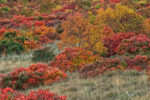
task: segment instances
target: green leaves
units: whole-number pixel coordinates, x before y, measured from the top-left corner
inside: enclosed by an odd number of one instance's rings
[[[53,59],[55,55],[49,48],[45,48],[43,49],[42,49],[34,51],[32,59],[32,61],[36,62],[40,62],[38,61],[43,62],[47,62]]]
[[[0,2],[5,3],[7,1],[5,0],[0,0]]]

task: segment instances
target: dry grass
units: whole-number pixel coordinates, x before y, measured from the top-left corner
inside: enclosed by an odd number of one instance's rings
[[[0,59],[0,73],[6,72],[11,70],[15,68],[22,67],[27,67],[32,64],[34,63],[31,61],[32,55],[30,52],[29,54],[15,55],[9,55],[6,57],[7,56],[2,56]]]
[[[54,92],[60,95],[67,95],[68,100],[150,100],[150,85],[147,79],[147,77],[144,73],[144,72],[139,73],[135,71],[129,70],[127,71],[122,72],[120,71],[116,71],[108,72],[104,74],[98,76],[94,78],[86,79],[80,79],[78,73],[68,73],[68,77],[69,76],[67,80],[52,84],[53,85],[47,86],[41,86],[34,88],[29,89],[21,92],[23,92],[27,94],[32,90],[44,89],[48,89],[52,92]],[[28,67],[30,65],[34,63],[31,61],[32,54],[25,54],[27,55],[14,56],[14,55],[7,57],[2,57],[0,61],[0,73],[9,71],[10,70],[11,70],[20,66],[24,67]]]
[[[150,86],[148,81],[147,80],[147,76],[143,74],[145,72],[139,73],[135,71],[126,71],[124,72],[114,71],[112,72],[108,72],[102,75],[98,76],[94,78],[86,79],[80,79],[78,73],[75,73],[69,74],[69,78],[65,81],[60,81],[62,82],[55,83],[49,86],[40,86],[36,88],[29,89],[25,91],[23,91],[21,92],[28,93],[32,90],[44,89],[48,89],[51,91],[56,93],[60,95],[67,95],[68,99],[69,100],[149,100],[150,96]]]
[[[0,57],[0,73],[3,73],[11,70],[15,68],[22,67],[27,67],[32,64],[34,64],[31,59],[32,59],[32,55],[33,51],[31,51],[29,52],[24,54],[18,55],[14,54],[6,56],[4,56]],[[54,41],[54,43],[48,44],[44,46],[49,47],[54,51],[55,54],[57,54],[62,51],[59,51],[56,45],[59,41]]]

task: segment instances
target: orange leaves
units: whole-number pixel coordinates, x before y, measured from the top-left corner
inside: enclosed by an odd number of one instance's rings
[[[118,64],[117,69],[124,70],[125,70],[125,66],[119,65]]]
[[[1,28],[0,31],[0,38],[6,30],[5,28]]]
[[[34,32],[33,35],[42,35],[46,34],[50,32],[55,32],[55,29],[51,27],[49,27],[49,28],[45,26],[40,26],[42,27],[37,27]]]
[[[65,71],[70,71],[70,72],[79,70],[83,65],[88,63],[97,62],[95,61],[102,59],[97,55],[95,55],[90,51],[80,48],[66,48],[64,52],[61,53],[57,56],[56,57],[53,62],[50,63],[50,66],[58,68]]]
[[[145,20],[144,23],[144,30],[150,37],[150,18],[149,18]]]
[[[26,49],[33,49],[39,46],[37,44],[35,41],[24,41],[24,45]]]
[[[81,47],[92,51],[100,54],[104,51],[106,51],[106,49],[103,45],[102,41],[103,35],[102,33],[103,29],[96,25],[91,24],[89,19],[85,18],[85,16],[80,13],[76,13],[72,15],[70,15],[68,16],[66,22],[65,20],[62,24],[62,28],[63,26],[64,31],[60,36],[61,42],[62,40],[62,44],[65,44],[66,47]]]

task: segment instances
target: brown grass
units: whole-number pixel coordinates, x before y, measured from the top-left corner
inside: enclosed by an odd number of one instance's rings
[[[147,81],[147,76],[143,74],[145,73],[143,72],[139,73],[135,71],[130,70],[130,71],[121,72],[119,71],[108,72],[102,75],[98,76],[94,78],[86,79],[80,79],[78,73],[75,73],[69,74],[69,78],[65,81],[60,81],[62,82],[55,83],[49,86],[40,86],[36,88],[29,89],[25,91],[23,91],[21,92],[28,93],[32,90],[44,89],[48,89],[51,91],[56,93],[60,95],[67,95],[68,99],[69,100],[149,100],[150,96],[150,86],[149,84],[150,82]]]
[[[66,100],[150,100],[150,85],[147,79],[148,75],[147,77],[143,72],[140,73],[135,71],[129,70],[122,72],[121,71],[117,71],[107,72],[94,78],[86,79],[80,79],[78,73],[68,73],[68,77],[69,76],[67,80],[52,84],[53,85],[45,86],[41,86],[34,88],[29,89],[21,92],[28,94],[31,90],[45,89],[49,89],[52,92],[54,92],[60,95],[66,95],[68,99]],[[27,55],[19,56],[17,57],[13,56],[9,56],[9,58],[1,58],[0,63],[0,73],[9,71],[20,66],[27,67],[32,64],[31,59],[32,56],[29,54]]]

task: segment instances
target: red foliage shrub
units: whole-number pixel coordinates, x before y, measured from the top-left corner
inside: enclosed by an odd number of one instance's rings
[[[61,80],[59,79],[64,79],[68,76],[65,73],[58,69],[48,67],[46,64],[42,64],[38,63],[40,64],[34,64],[30,66],[27,68],[23,68],[23,67],[16,69],[13,70],[15,71],[12,71],[3,77],[2,78],[1,82],[0,82],[2,87],[8,87],[8,86],[14,89],[23,89],[34,86],[45,84],[45,85],[50,84],[54,82]]]
[[[43,21],[36,21],[34,24],[34,26],[44,26],[45,24],[45,22]]]
[[[106,58],[102,60],[99,62],[88,64],[83,66],[79,71],[81,77],[85,78],[89,77],[93,77],[106,71],[115,70],[120,70],[131,69],[139,71],[141,71],[148,68],[148,64],[150,60],[150,57],[146,56],[142,56],[138,55],[133,58],[131,58],[124,56],[120,57],[122,58],[115,57],[117,58]]]
[[[116,54],[116,51],[121,42],[125,39],[128,39],[134,36],[136,34],[134,33],[121,33],[117,34],[114,34],[111,36],[106,37],[104,40],[104,46],[107,47],[108,51],[108,55],[110,56]]]
[[[122,41],[119,45],[117,49],[117,54],[123,54],[127,53],[132,54],[144,54],[150,51],[150,40],[146,35],[140,34],[135,36],[134,36],[129,39],[126,39]]]
[[[71,71],[69,72],[75,71],[82,67],[82,65],[89,63],[96,62],[94,61],[100,60],[100,57],[97,55],[95,55],[90,51],[80,48],[66,48],[65,51],[56,56],[55,60],[54,61],[50,63],[50,66],[58,68],[65,71]]]
[[[23,22],[26,17],[23,15],[14,15],[12,19],[11,20],[15,22]]]
[[[5,28],[1,28],[0,31],[0,35],[1,37],[6,30]]]
[[[110,0],[110,2],[115,3],[119,3],[121,1],[119,0]]]
[[[8,87],[7,88],[1,89],[0,90],[0,100],[66,100],[66,96],[58,96],[54,93],[52,93],[48,90],[44,90],[32,91],[27,95],[19,93],[20,92],[15,91],[12,89]]]
[[[143,70],[144,68],[145,70],[148,65],[148,61],[150,61],[150,58],[146,56],[137,55],[133,58],[128,58],[127,57],[126,62],[128,66],[127,68],[130,69],[137,69],[139,71]]]
[[[38,99],[43,100],[66,100],[66,96],[58,96],[54,93],[50,93],[49,90],[39,90],[37,91],[31,91],[29,95],[27,96],[27,100],[32,100],[30,99],[35,100],[40,100]]]

